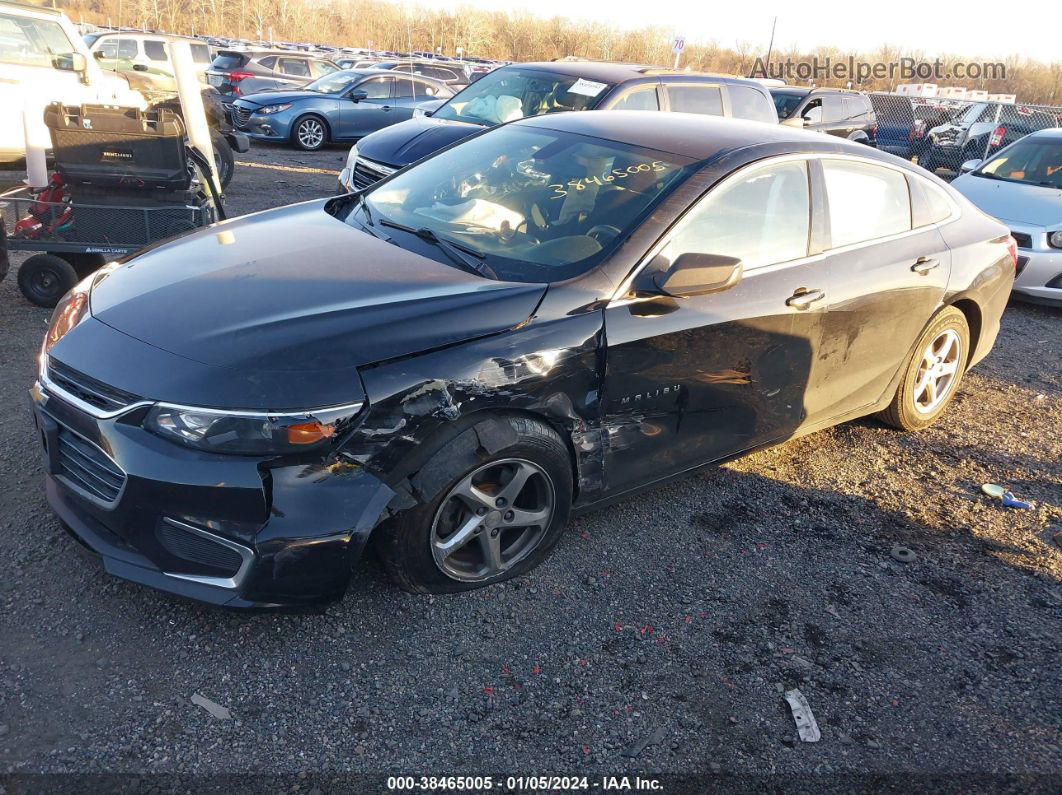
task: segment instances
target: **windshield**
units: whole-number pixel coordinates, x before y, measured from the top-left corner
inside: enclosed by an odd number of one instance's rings
[[[1062,188],[1062,140],[1046,138],[1021,140],[1003,150],[974,173],[978,176],[986,177],[1053,188]]]
[[[691,159],[625,144],[553,130],[513,126],[477,136],[412,167],[367,192],[364,201],[352,210],[346,220],[370,226],[372,231],[448,264],[453,261],[436,245],[425,247],[422,240],[432,238],[456,245],[478,257],[484,267],[476,269],[488,277],[521,282],[551,282],[567,279],[589,270],[605,258],[668,192],[684,180],[690,169]]]
[[[787,119],[796,109],[806,95],[805,93],[772,92],[772,95],[779,120]]]
[[[610,86],[605,83],[530,69],[502,68],[488,74],[460,92],[433,114],[435,118],[468,122],[483,125],[493,125],[518,119],[555,112],[585,110],[593,107]]]
[[[340,72],[336,72],[317,79],[306,86],[304,90],[308,90],[326,94],[341,94],[355,82],[360,79],[363,75]]]

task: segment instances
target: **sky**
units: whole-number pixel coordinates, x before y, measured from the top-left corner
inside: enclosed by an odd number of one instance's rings
[[[668,28],[685,35],[689,43],[716,41],[720,46],[732,47],[738,39],[761,45],[766,53],[773,17],[778,16],[775,46],[809,49],[819,45],[834,46],[851,53],[872,51],[884,44],[922,51],[928,56],[956,54],[1002,58],[1017,53],[1046,62],[1062,62],[1062,45],[1058,34],[1062,24],[1062,4],[1057,0],[1018,0],[1005,4],[975,0],[944,4],[893,2],[872,4],[831,0],[806,0],[802,3],[740,3],[712,3],[707,0],[666,0],[654,3],[641,0],[420,0],[421,5],[454,9],[464,5],[506,11],[524,8],[534,15],[603,20],[620,27],[636,28],[651,25]]]

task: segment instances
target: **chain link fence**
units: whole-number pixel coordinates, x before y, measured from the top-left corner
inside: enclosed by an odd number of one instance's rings
[[[914,161],[945,178],[954,178],[965,161],[988,158],[994,152],[1035,131],[1062,126],[1062,106],[1039,105],[981,100],[967,100],[888,93],[870,93],[877,121],[877,148]]]

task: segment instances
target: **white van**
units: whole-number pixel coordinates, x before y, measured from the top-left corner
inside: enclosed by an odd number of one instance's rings
[[[176,81],[170,46],[174,42],[185,41],[189,43],[193,62],[202,83],[207,84],[206,72],[213,60],[209,46],[198,39],[162,34],[122,31],[98,31],[82,37],[91,53],[104,71],[124,73],[128,82],[139,89],[166,92],[176,92]]]
[[[22,110],[28,98],[42,110],[41,117],[31,120],[38,127],[36,133],[47,139],[47,132],[43,119],[43,105],[55,100],[69,104],[98,103],[144,108],[144,98],[119,76],[104,73],[89,53],[83,41],[65,14],[59,11],[0,0],[0,109],[0,163],[11,163],[24,158],[26,149]]]

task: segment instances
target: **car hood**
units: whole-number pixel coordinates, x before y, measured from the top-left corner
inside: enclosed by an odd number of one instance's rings
[[[418,117],[386,127],[367,136],[358,142],[358,151],[360,155],[370,160],[397,167],[405,166],[485,128],[479,125],[424,117]]]
[[[1062,190],[1053,188],[1002,181],[965,173],[950,184],[981,210],[999,219],[1038,226],[1051,227],[1062,225]]]
[[[292,374],[348,369],[500,332],[527,321],[545,293],[545,285],[501,282],[479,277],[403,249],[354,228],[331,216],[324,210],[325,199],[255,214],[204,229],[141,253],[98,283],[90,298],[93,318],[153,347],[205,365],[254,372],[288,372]]]
[[[313,91],[268,90],[242,97],[236,102],[256,106],[263,106],[314,98],[323,99],[336,99],[338,97]]]

